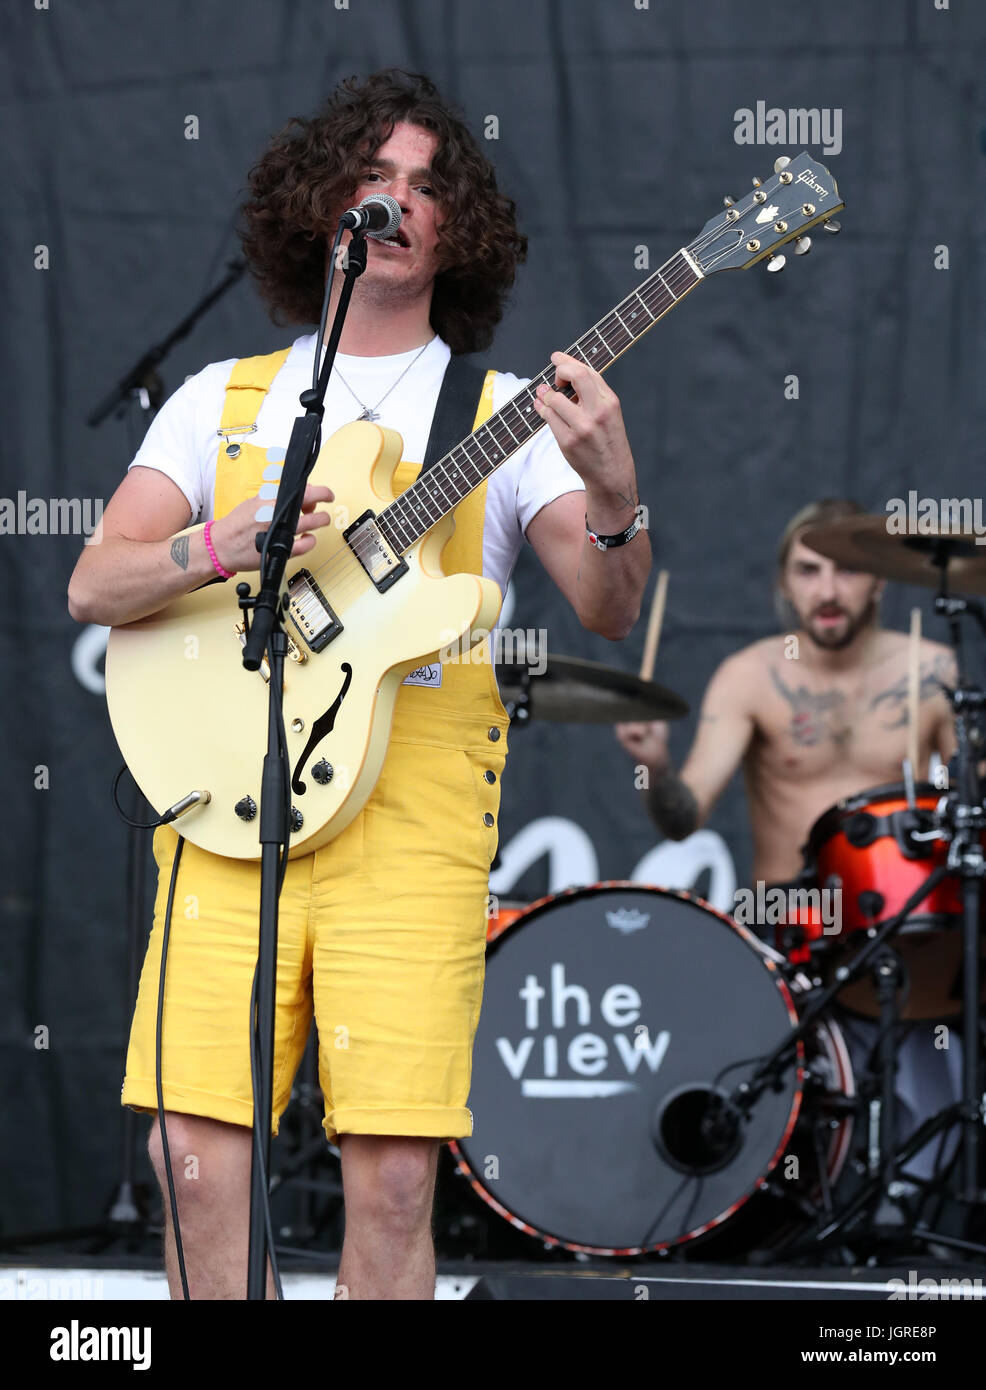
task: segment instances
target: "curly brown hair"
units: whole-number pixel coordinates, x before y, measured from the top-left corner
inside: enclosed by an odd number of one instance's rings
[[[416,125],[435,133],[438,144],[431,167],[432,184],[444,217],[438,235],[441,268],[435,279],[430,316],[433,328],[457,354],[489,348],[518,266],[526,257],[527,239],[516,228],[514,202],[498,191],[493,167],[480,151],[458,113],[442,100],[434,84],[425,76],[387,68],[362,81],[350,76],[334,90],[322,112],[313,119],[291,118],[249,173],[250,198],[243,204],[240,235],[247,261],[275,323],[319,323],[325,284],[326,258],[342,207],[352,199],[372,157],[400,121]]]

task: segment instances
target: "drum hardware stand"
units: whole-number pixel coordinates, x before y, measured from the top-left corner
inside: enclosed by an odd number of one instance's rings
[[[881,1175],[882,1185],[888,1192],[896,1174],[897,1099],[896,1093],[897,1061],[897,1030],[900,1019],[897,1003],[898,990],[904,981],[904,968],[898,955],[890,946],[884,946],[875,956],[872,971],[875,981],[879,1006],[879,1058],[878,1069],[881,1086],[878,1126],[878,1143],[874,1149],[871,1143],[871,1176]]]
[[[876,929],[870,929],[875,933],[850,962],[837,968],[835,981],[819,991],[807,1006],[799,1021],[760,1065],[749,1080],[739,1084],[725,1101],[725,1109],[735,1111],[737,1121],[742,1112],[748,1111],[767,1087],[775,1083],[791,1063],[790,1052],[846,986],[862,974],[864,967],[880,952],[888,938],[895,934],[914,910],[948,874],[948,866],[942,863],[919,886],[895,916]]]
[[[955,828],[948,856],[949,868],[961,878],[963,913],[963,1021],[962,1178],[961,1200],[970,1205],[986,1197],[979,1185],[980,1128],[986,1118],[981,1080],[980,1049],[980,969],[979,943],[982,880],[986,873],[981,836],[986,824],[977,760],[982,757],[984,745],[982,722],[986,692],[963,677],[961,616],[972,617],[986,636],[986,611],[978,601],[948,594],[948,545],[944,541],[934,559],[941,569],[941,589],[935,599],[935,612],[947,620],[957,665],[957,686],[948,694],[952,706],[957,744],[957,786],[943,798],[942,813],[950,818]]]
[[[883,1171],[873,1174],[864,1186],[858,1190],[839,1213],[811,1237],[787,1253],[797,1255],[816,1252],[824,1246],[831,1244],[838,1235],[849,1228],[853,1220],[873,1202],[884,1188]],[[893,1155],[894,1164],[899,1167],[923,1148],[928,1141],[944,1126],[954,1123],[961,1110],[957,1102],[939,1114],[928,1119]],[[909,1234],[915,1238],[942,1244],[956,1244],[970,1251],[985,1253],[982,1248],[946,1235],[941,1235],[922,1228],[918,1222],[910,1227]],[[908,1217],[906,1199],[897,1193],[888,1193],[892,1201],[896,1202]],[[919,1185],[931,1186],[923,1180],[918,1180]]]
[[[874,953],[942,879],[949,875],[961,879],[963,915],[963,1098],[928,1119],[896,1153],[887,1155],[883,1141],[890,1127],[882,1125],[879,1171],[849,1203],[837,1221],[820,1230],[809,1244],[815,1248],[830,1241],[881,1189],[906,1212],[906,1204],[894,1190],[896,1172],[936,1134],[960,1123],[961,1177],[958,1201],[968,1208],[986,1199],[979,1183],[980,1128],[986,1115],[980,1080],[980,967],[979,944],[982,879],[986,874],[981,835],[986,826],[986,817],[976,765],[983,749],[981,721],[986,702],[986,692],[962,678],[960,616],[972,616],[986,635],[986,611],[978,602],[947,594],[947,553],[943,546],[941,591],[936,597],[935,610],[947,619],[959,669],[956,689],[946,691],[953,709],[957,746],[955,785],[940,800],[936,813],[940,827],[930,834],[938,838],[942,825],[951,830],[947,862],[934,870],[913,899],[864,947],[836,987],[825,991],[808,1009],[797,1034],[853,976],[865,959]],[[892,1079],[895,1068],[894,1047],[886,1013],[891,992],[889,978],[881,988],[881,1053],[884,1108],[889,1100],[892,1116],[895,1106]],[[916,1222],[909,1233],[919,1242],[986,1256],[986,1247]],[[774,1068],[783,1051],[779,1049],[765,1066]],[[916,832],[914,839],[929,838],[929,832]],[[741,1098],[735,1103],[741,1107],[748,1103]],[[790,1047],[790,1038],[780,1049]]]
[[[516,697],[504,701],[504,707],[509,717],[511,729],[522,727],[530,722],[531,717],[530,698],[530,690],[532,678],[530,669],[526,667],[521,669],[519,677],[521,687]]]
[[[794,1059],[796,1047],[843,989],[854,980],[876,959],[883,960],[884,945],[901,927],[917,907],[949,873],[948,865],[943,863],[934,868],[895,915],[878,928],[850,962],[839,967],[833,983],[821,989],[807,1005],[798,1022],[759,1065],[748,1080],[739,1083],[727,1097],[713,1092],[709,1099],[718,1103],[709,1105],[701,1126],[704,1140],[727,1149],[741,1141],[740,1126],[760,1097],[769,1087],[777,1084]],[[853,1213],[882,1190],[884,1171],[893,1171],[901,1155],[889,1151],[889,1131],[884,1121],[881,1127],[881,1149],[877,1172],[864,1189],[865,1199],[858,1193],[852,1204]],[[889,990],[897,970],[895,966],[884,978],[883,989],[896,995],[896,984]],[[840,1217],[826,1229],[833,1233],[841,1228],[845,1221]],[[896,1015],[895,1001],[888,997],[886,1005]],[[820,1238],[816,1236],[809,1244],[815,1249]],[[895,1113],[895,1100],[891,1099],[891,1114]],[[891,1066],[890,1088],[893,1084],[893,1070]],[[890,1029],[890,1049],[894,1046]],[[910,1157],[909,1145],[904,1148]]]

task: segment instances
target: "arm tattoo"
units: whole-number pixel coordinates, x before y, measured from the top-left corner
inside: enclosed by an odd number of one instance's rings
[[[794,742],[802,746],[817,746],[824,738],[830,738],[840,745],[845,745],[849,731],[845,723],[844,707],[845,697],[841,692],[834,690],[814,692],[802,685],[795,689],[787,687],[774,667],[770,667],[772,681],[779,694],[789,703],[792,709],[792,718],[789,731]]]
[[[881,727],[892,730],[907,725],[908,675],[903,675],[892,685],[872,698],[870,702],[870,709],[876,709],[881,705],[885,706],[883,712],[888,716],[889,722],[883,722]],[[947,658],[939,655],[931,665],[922,667],[919,684],[919,702],[931,698],[940,693],[944,687],[950,664]]]
[[[176,565],[183,570],[187,570],[189,557],[189,538],[186,534],[178,537],[173,540],[170,548],[170,554]]]
[[[648,791],[646,802],[649,815],[666,836],[674,840],[684,839],[696,830],[698,822],[698,805],[695,797],[689,788],[672,771],[668,770],[654,776]]]
[[[631,509],[635,511],[639,505],[639,498],[627,493],[617,490],[617,495],[626,508]]]

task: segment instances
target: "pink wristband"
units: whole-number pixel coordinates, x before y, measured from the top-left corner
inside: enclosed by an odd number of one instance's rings
[[[229,572],[222,565],[219,560],[211,540],[211,530],[213,523],[211,520],[205,524],[203,534],[206,547],[215,569],[220,576],[225,579],[229,579],[235,576],[235,572]]]

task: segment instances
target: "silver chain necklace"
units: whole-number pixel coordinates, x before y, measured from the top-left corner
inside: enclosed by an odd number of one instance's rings
[[[357,402],[362,408],[362,412],[357,418],[358,420],[377,421],[380,417],[377,412],[378,408],[415,364],[434,338],[433,336],[420,350],[376,404],[373,408],[363,402],[348,384],[335,363],[333,369],[342,383]]]

